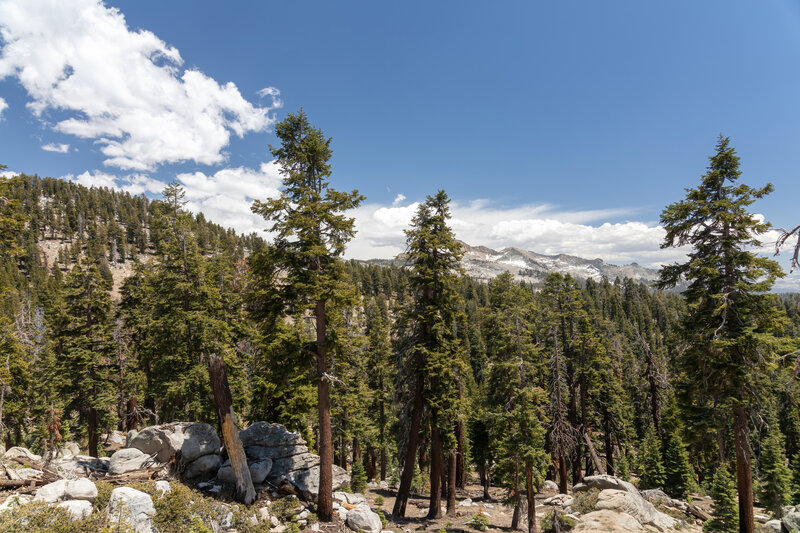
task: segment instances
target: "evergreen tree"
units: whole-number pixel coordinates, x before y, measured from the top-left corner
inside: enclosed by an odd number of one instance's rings
[[[638,463],[639,475],[642,488],[664,488],[666,481],[666,474],[662,458],[662,453],[660,440],[651,425],[647,432],[645,439],[639,451]]]
[[[778,518],[782,518],[782,507],[792,503],[792,473],[787,464],[784,448],[784,438],[778,425],[777,417],[771,412],[767,420],[768,425],[766,437],[761,441],[760,472],[762,482],[760,500],[761,505],[771,512]]]
[[[740,528],[741,533],[752,533],[754,528],[752,482],[749,453],[747,408],[750,402],[750,383],[763,372],[765,363],[771,360],[772,333],[779,324],[777,312],[764,293],[770,289],[776,278],[783,275],[777,263],[748,251],[761,245],[758,236],[770,228],[747,211],[747,207],[773,190],[770,184],[758,190],[735,182],[740,178],[739,161],[727,138],[721,136],[699,187],[687,190],[686,198],[667,207],[660,216],[667,233],[662,247],[692,246],[688,261],[663,267],[658,285],[663,288],[674,286],[683,280],[689,283],[684,295],[690,307],[683,330],[690,347],[685,353],[683,362],[687,375],[693,378],[689,384],[699,396],[712,397],[728,407],[734,424]]]
[[[349,291],[340,258],[348,241],[354,236],[353,220],[342,213],[358,206],[364,198],[356,191],[345,193],[329,188],[331,141],[319,128],[311,126],[303,109],[275,125],[275,131],[282,144],[270,151],[276,159],[283,177],[283,188],[278,198],[254,202],[252,210],[272,223],[270,230],[276,234],[275,245],[263,251],[273,268],[264,273],[276,289],[266,304],[281,312],[285,309],[307,310],[314,315],[316,333],[315,346],[317,368],[320,475],[318,514],[323,521],[330,521],[332,516],[332,472],[333,456],[330,414],[329,376],[330,368],[327,317],[330,305]]]
[[[447,223],[450,217],[449,199],[444,191],[440,191],[420,205],[413,220],[411,229],[406,230],[408,259],[411,264],[410,282],[414,292],[414,299],[405,310],[401,325],[404,329],[401,366],[397,382],[408,384],[407,403],[410,408],[401,482],[393,511],[395,516],[404,516],[411,484],[424,407],[429,410],[431,437],[431,466],[430,470],[431,494],[428,517],[435,518],[440,516],[441,483],[443,468],[443,435],[451,446],[455,447],[455,439],[449,439],[450,430],[461,417],[458,389],[459,377],[465,370],[465,363],[455,330],[459,299],[458,288],[462,248]]]
[[[666,439],[664,453],[664,460],[665,480],[663,488],[666,493],[675,498],[686,499],[695,485],[694,477],[692,469],[689,463],[688,452],[679,431],[677,429],[669,433]]]
[[[719,464],[716,470],[713,479],[710,494],[713,500],[712,509],[712,519],[704,523],[703,527],[703,531],[707,533],[734,533],[739,532],[735,482],[726,464]]]
[[[111,336],[112,306],[108,286],[100,274],[98,264],[88,259],[82,259],[67,276],[63,300],[66,306],[63,315],[58,318],[58,326],[55,332],[59,390],[61,397],[65,399],[67,409],[77,411],[85,422],[90,456],[97,457],[99,426],[102,422],[101,417],[106,417],[105,427],[110,426],[108,417],[112,416],[114,402],[111,376],[113,349]]]

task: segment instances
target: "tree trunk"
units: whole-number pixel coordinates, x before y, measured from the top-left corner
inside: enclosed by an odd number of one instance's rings
[[[466,471],[465,464],[464,439],[463,422],[459,420],[456,424],[457,455],[456,476],[456,487],[463,490],[465,486]]]
[[[562,494],[567,494],[568,488],[568,476],[566,460],[563,454],[561,454],[558,459],[559,463],[559,492]]]
[[[520,475],[519,468],[519,461],[517,460],[514,466],[513,479],[513,487],[512,485],[514,505],[510,529],[514,531],[518,530],[521,516],[521,493],[519,479]]]
[[[88,452],[91,457],[98,457],[98,447],[97,424],[97,413],[94,407],[90,406],[88,412]]]
[[[357,461],[361,460],[361,455],[360,448],[358,440],[355,437],[353,440],[353,463],[354,465]]]
[[[455,516],[456,512],[456,495],[457,473],[457,453],[455,449],[450,449],[449,454],[448,481],[447,502],[447,516]]]
[[[136,396],[133,396],[128,399],[127,406],[126,423],[125,427],[126,431],[137,430],[138,428],[137,400]]]
[[[612,435],[611,420],[608,412],[605,412],[603,417],[604,425],[604,439],[607,473],[612,476],[615,475]]]
[[[738,406],[733,408],[735,427],[735,438],[738,494],[739,508],[739,533],[754,533],[754,520],[752,474],[750,460],[747,417],[744,407]]]
[[[383,399],[380,402],[379,412],[380,434],[379,432],[380,452],[380,480],[383,481],[386,479],[386,452],[385,429],[386,424],[385,407]],[[381,391],[383,386],[383,382],[381,377]]]
[[[417,458],[417,447],[423,407],[423,393],[424,379],[422,375],[418,375],[416,380],[407,445],[405,452],[405,457],[401,479],[392,513],[396,517],[404,517],[411,486],[413,479],[415,466]],[[417,359],[421,359],[420,355]]]
[[[527,504],[528,526],[528,533],[536,533],[538,529],[536,522],[536,509],[535,498],[536,490],[533,485],[533,474],[531,462],[526,462],[526,488]]]
[[[331,522],[333,511],[332,488],[332,475],[333,457],[330,412],[329,383],[327,377],[327,331],[325,301],[319,300],[316,305],[317,371],[319,375],[318,390],[319,443],[318,448],[320,459],[319,491],[317,505],[317,514],[322,522]]]
[[[241,503],[249,505],[255,501],[256,496],[243,447],[238,434],[238,430],[234,422],[234,412],[232,406],[232,399],[223,359],[212,355],[208,362],[208,369],[217,413],[225,446],[236,480],[235,494],[234,498]]]
[[[483,488],[483,500],[486,501],[490,499],[489,490],[489,479],[487,466],[485,460],[483,460],[478,463],[478,471],[481,484]]]
[[[431,425],[431,446],[430,469],[430,493],[429,508],[427,518],[432,519],[436,519],[441,518],[441,505],[442,483],[443,463],[442,446],[439,429],[436,425],[435,417],[432,418]]]

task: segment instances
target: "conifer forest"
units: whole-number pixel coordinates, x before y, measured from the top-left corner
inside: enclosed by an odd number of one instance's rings
[[[186,491],[214,487],[229,462],[231,492],[204,493],[209,502],[232,501],[256,518],[235,522],[237,531],[295,531],[344,524],[356,531],[467,530],[587,531],[790,531],[800,525],[800,433],[800,294],[775,292],[773,282],[787,275],[772,255],[758,252],[769,223],[754,215],[759,200],[773,192],[771,184],[748,182],[731,140],[721,136],[697,165],[697,185],[666,201],[661,216],[665,248],[686,247],[685,260],[664,266],[654,284],[627,279],[583,279],[555,271],[534,284],[504,272],[487,281],[468,277],[462,267],[463,246],[451,225],[450,199],[444,190],[431,190],[406,229],[406,251],[394,260],[362,261],[343,259],[356,230],[351,212],[366,200],[358,191],[339,190],[331,163],[332,141],[301,109],[274,126],[279,143],[268,148],[284,179],[279,197],[256,199],[251,210],[263,218],[264,233],[243,235],[186,208],[186,189],[175,181],[154,198],[27,173],[0,179],[0,440],[8,452],[31,454],[16,462],[39,471],[43,482],[0,481],[0,491],[42,489],[69,442],[89,461],[120,454],[152,426],[202,422],[213,427],[215,468],[194,477],[188,475],[198,461],[185,446],[166,460],[154,450],[137,449],[170,467],[173,503]],[[255,445],[252,434],[260,423],[283,425],[293,444],[306,446],[317,476],[308,491],[293,477],[257,479],[253,450],[276,450],[290,441]],[[152,531],[228,531],[193,507],[188,519],[152,494],[157,512]],[[149,472],[134,480],[141,485],[157,479],[154,468],[88,475],[99,489],[134,472]],[[626,493],[636,498],[622,505],[635,524],[608,522]],[[777,247],[796,262],[795,232],[785,232]],[[294,516],[281,502],[290,492],[306,503]],[[256,510],[267,499],[277,521],[262,523]],[[76,527],[106,531],[84,516]],[[123,435],[118,451],[108,446],[112,435]],[[366,511],[348,497],[366,494]],[[282,456],[266,454],[275,473]]]

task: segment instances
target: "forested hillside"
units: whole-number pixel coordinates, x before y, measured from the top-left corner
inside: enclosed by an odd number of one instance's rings
[[[525,501],[546,478],[557,482],[562,493],[592,473],[605,472],[684,499],[693,491],[730,494],[736,450],[727,384],[744,382],[749,395],[746,423],[752,452],[753,492],[762,506],[780,514],[781,506],[800,494],[800,390],[796,383],[800,295],[765,295],[758,305],[765,318],[752,334],[766,340],[758,353],[768,364],[744,368],[745,374],[731,379],[722,361],[699,357],[686,332],[687,318],[699,316],[697,302],[626,279],[578,282],[568,275],[550,274],[541,287],[515,281],[509,272],[483,283],[464,276],[458,265],[463,250],[448,226],[449,200],[442,191],[421,205],[408,232],[407,268],[335,260],[350,231],[344,218],[330,217],[327,233],[336,239],[293,249],[289,235],[320,235],[275,214],[292,207],[273,199],[258,206],[264,217],[282,220],[276,242],[269,244],[256,235],[241,236],[185,211],[184,191],[174,183],[165,188],[161,201],[47,178],[24,175],[0,181],[1,286],[0,319],[0,434],[7,447],[19,445],[41,452],[63,440],[79,440],[96,457],[100,433],[167,421],[217,422],[208,371],[210,356],[224,359],[240,426],[264,419],[300,432],[314,449],[321,445],[318,384],[327,384],[333,462],[399,485],[394,515],[403,516],[410,491],[430,490],[432,519],[441,515],[440,496],[450,512],[457,492],[474,475],[482,485],[507,487],[517,528]],[[358,197],[328,196],[341,207],[358,202]],[[700,375],[718,383],[697,383]]]

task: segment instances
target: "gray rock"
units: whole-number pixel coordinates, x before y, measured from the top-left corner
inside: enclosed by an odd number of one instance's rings
[[[69,512],[73,518],[79,518],[90,515],[93,507],[91,502],[86,500],[69,500],[58,503],[57,506],[64,508]]]
[[[43,501],[49,503],[55,503],[64,499],[66,491],[68,480],[64,479],[61,479],[43,486],[37,490],[34,501]]]
[[[639,493],[635,486],[628,482],[610,475],[597,475],[584,477],[583,482],[575,485],[572,492],[586,491],[592,489],[604,490],[605,489],[622,490],[638,495]]]
[[[541,490],[545,491],[553,491],[557,492],[559,491],[559,487],[556,483],[551,480],[545,480]]]
[[[264,422],[258,422],[239,432],[239,436],[244,448],[255,446],[270,447],[293,446],[302,446],[306,444],[305,440],[297,433],[290,432],[286,430],[285,426],[278,424],[271,424]]]
[[[29,497],[24,495],[12,494],[4,500],[0,506],[0,513],[9,510],[16,508],[17,506],[24,505],[31,502],[33,500]]]
[[[299,445],[269,446],[261,446],[255,445],[246,447],[245,450],[248,460],[258,461],[268,458],[274,460],[309,452],[307,446],[298,444]]]
[[[101,440],[104,444],[108,444],[120,446],[125,446],[127,441],[125,433],[121,431],[115,430],[107,434],[101,435]]]
[[[268,458],[261,461],[249,464],[249,468],[252,480],[254,484],[262,484],[267,479],[272,467],[272,460]]]
[[[159,491],[159,496],[164,496],[164,495],[172,492],[171,486],[168,481],[163,480],[155,481],[155,486],[157,491]]]
[[[550,497],[546,499],[542,502],[544,505],[566,507],[573,505],[574,500],[572,496],[565,494],[557,494],[557,495]]]
[[[108,506],[109,520],[113,523],[121,522],[128,525],[137,533],[152,533],[154,530],[152,524],[152,518],[156,512],[151,497],[147,494],[129,487],[119,487],[112,491]]]
[[[56,455],[60,457],[67,457],[76,456],[80,455],[80,448],[79,444],[73,441],[68,441],[61,446],[58,450]]]
[[[769,520],[764,525],[770,532],[775,533],[782,533],[782,526],[780,520]]]
[[[60,474],[69,477],[86,477],[95,474],[103,475],[108,471],[110,464],[110,458],[106,457],[98,458],[80,455],[76,455],[54,460],[50,465]]]
[[[571,531],[574,533],[594,533],[607,532],[630,533],[646,533],[647,531],[636,519],[627,513],[617,512],[610,510],[594,511],[582,516],[580,520]]]
[[[345,519],[347,526],[354,531],[368,533],[380,533],[382,529],[380,517],[365,504],[360,504],[355,508],[348,511]]]
[[[458,505],[460,507],[469,507],[473,505],[471,498],[467,498],[459,502]]]
[[[130,447],[136,448],[149,455],[154,455],[158,461],[166,463],[180,451],[182,459],[186,464],[208,454],[216,453],[221,444],[220,440],[213,427],[204,423],[177,422],[163,425],[146,427],[130,440]]]
[[[97,496],[98,492],[95,485],[91,480],[84,478],[80,478],[75,480],[70,480],[67,484],[64,498],[67,500],[83,500],[93,502]]]
[[[15,469],[15,473],[22,479],[27,480],[40,476],[43,472],[39,470],[31,468],[18,468],[20,469]]]
[[[41,461],[42,457],[31,452],[26,448],[22,447],[12,447],[3,454],[2,459],[9,461],[11,460],[22,463],[37,463]]]
[[[138,434],[138,430],[131,430],[126,433],[125,447],[130,447],[130,443]]]
[[[186,478],[191,479],[199,477],[212,477],[217,474],[222,462],[220,456],[215,454],[211,454],[202,456],[187,464],[185,471]]]
[[[290,484],[294,488],[293,492],[305,499],[307,501],[316,501],[319,489],[319,465],[312,468],[292,471],[285,476],[284,481]],[[350,477],[345,470],[336,465],[333,465],[333,490],[337,490],[342,487],[350,483]],[[272,478],[272,472],[269,477]]]
[[[284,477],[291,472],[301,470],[305,470],[316,467],[320,464],[319,456],[309,453],[301,454],[279,459],[273,461],[269,479],[278,479]]]
[[[800,512],[795,510],[788,513],[783,516],[783,524],[789,531],[796,530],[800,531]]]
[[[640,523],[644,525],[651,525],[663,531],[674,529],[678,522],[673,518],[666,514],[658,511],[654,506],[639,495],[638,492],[634,493],[625,490],[605,489],[599,493],[597,502],[595,507],[599,510],[612,510],[621,513],[626,513],[632,516]]]
[[[108,472],[111,475],[117,475],[132,471],[138,470],[144,468],[150,464],[154,463],[153,458],[149,455],[136,448],[124,448],[114,452],[110,459],[110,464]]]

